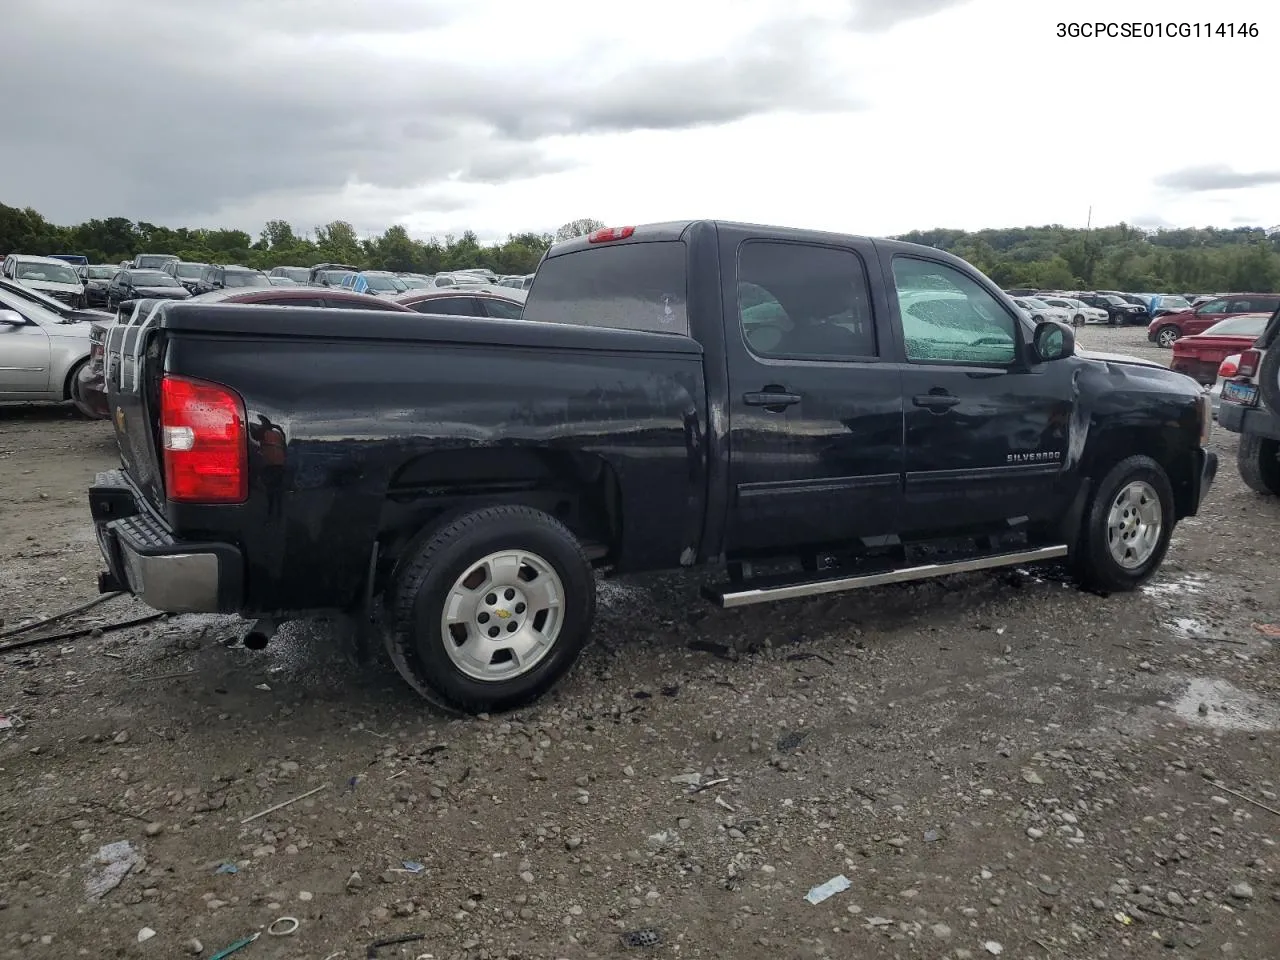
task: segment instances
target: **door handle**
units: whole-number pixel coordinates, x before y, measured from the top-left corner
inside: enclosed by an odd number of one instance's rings
[[[773,410],[781,410],[788,406],[800,403],[802,399],[800,395],[780,390],[776,391],[767,390],[756,392],[748,392],[743,395],[744,403],[749,406],[760,406]]]
[[[913,404],[918,407],[926,408],[936,412],[943,412],[961,403],[961,398],[948,394],[926,394],[913,397]]]

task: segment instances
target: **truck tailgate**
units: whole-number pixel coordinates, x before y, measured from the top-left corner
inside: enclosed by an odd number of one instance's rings
[[[163,472],[160,459],[156,421],[161,342],[154,325],[160,306],[144,303],[127,323],[120,323],[109,329],[105,358],[105,384],[112,421],[123,469],[153,507],[161,510],[164,500]]]

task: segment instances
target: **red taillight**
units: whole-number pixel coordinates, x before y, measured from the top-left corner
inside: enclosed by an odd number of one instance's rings
[[[1234,355],[1226,358],[1222,361],[1218,370],[1218,377],[1223,378],[1229,378],[1237,375],[1239,355]]]
[[[248,497],[247,445],[244,408],[240,397],[233,391],[218,384],[167,375],[162,379],[160,397],[160,428],[168,500],[198,503],[241,503]]]
[[[635,226],[625,226],[616,228],[601,228],[588,235],[588,243],[602,243],[628,239],[635,233]]]
[[[1260,352],[1253,349],[1243,351],[1240,355],[1237,366],[1237,371],[1235,375],[1243,377],[1252,377],[1256,375],[1260,361]]]

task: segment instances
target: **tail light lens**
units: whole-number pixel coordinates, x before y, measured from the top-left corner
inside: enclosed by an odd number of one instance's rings
[[[1241,358],[1241,355],[1232,355],[1223,360],[1218,370],[1218,377],[1225,379],[1237,376],[1238,364]]]
[[[248,498],[248,484],[246,422],[243,402],[237,393],[221,385],[192,379],[166,375],[161,382],[160,403],[160,425],[167,495],[171,501],[213,504],[242,503]]]
[[[1243,377],[1252,377],[1256,375],[1258,370],[1261,355],[1258,350],[1250,349],[1242,352],[1239,356],[1236,375]]]

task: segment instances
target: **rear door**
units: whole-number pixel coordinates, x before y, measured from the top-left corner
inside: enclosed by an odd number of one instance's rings
[[[724,288],[726,353],[730,372],[729,400],[730,507],[725,549],[738,554],[787,548],[844,544],[895,532],[899,521],[903,459],[903,416],[901,378],[885,313],[885,293],[872,242],[843,238],[826,242],[765,239],[729,225],[719,225],[719,239]]]
[[[1059,481],[1065,459],[1074,399],[1074,365],[1070,362],[1028,363],[1029,328],[996,293],[994,285],[970,268],[915,252],[901,252],[885,247],[881,267],[896,293],[894,314],[904,347],[905,485],[902,527],[904,534],[920,537],[955,535],[992,528],[1006,530],[1058,515],[1062,491]]]

